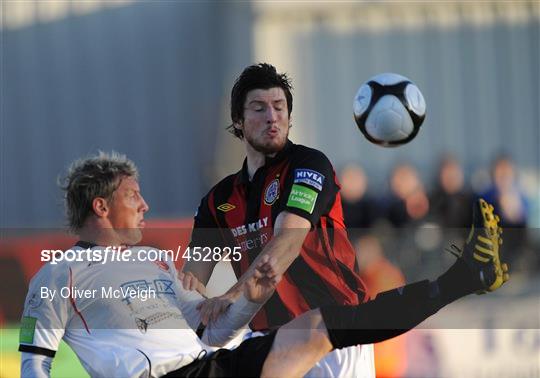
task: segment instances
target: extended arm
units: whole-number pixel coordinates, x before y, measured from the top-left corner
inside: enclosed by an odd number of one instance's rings
[[[221,346],[225,344],[236,337],[239,333],[249,322],[261,307],[261,304],[252,302],[246,299],[245,295],[240,295],[234,303],[220,316],[214,322],[210,322],[206,328],[202,338],[202,341],[209,345],[216,346]],[[206,299],[196,291],[189,291],[181,288],[178,297],[180,308],[185,318],[189,325],[193,330],[197,330],[201,323],[201,317],[197,306]]]
[[[284,211],[278,215],[275,223],[274,232],[274,236],[250,266],[246,272],[240,277],[237,283],[228,292],[229,294],[238,295],[242,292],[245,281],[254,274],[255,267],[267,256],[271,259],[275,259],[275,273],[279,275],[283,275],[299,254],[303,243],[310,229],[311,224],[308,220],[290,212]]]
[[[209,323],[201,340],[209,345],[216,346],[221,346],[227,343],[236,337],[239,333],[249,322],[273,293],[277,284],[280,280],[282,276],[276,271],[277,260],[264,257],[260,261],[254,268],[251,276],[246,278],[243,294],[220,316],[214,321]],[[198,305],[205,299],[197,291],[188,291],[184,288],[180,288],[179,293],[179,302],[182,311],[191,328],[195,330],[199,327],[201,321],[201,317],[198,310]]]
[[[238,282],[229,289],[224,295],[210,299],[199,305],[199,307],[203,324],[207,324],[211,320],[216,320],[219,315],[232,303],[239,297],[244,290],[244,286],[247,280],[254,275],[256,267],[264,261],[272,260],[275,275],[282,276],[293,262],[299,255],[302,245],[311,227],[311,223],[306,219],[287,211],[282,211],[277,217],[274,228],[274,236],[261,252],[243,275],[239,278]]]

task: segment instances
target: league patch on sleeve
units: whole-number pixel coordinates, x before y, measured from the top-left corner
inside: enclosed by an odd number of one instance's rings
[[[293,184],[289,197],[288,196],[287,206],[291,207],[295,207],[304,210],[310,214],[313,212],[318,195],[316,191],[300,185]]]
[[[26,316],[22,318],[21,322],[19,338],[20,343],[32,344],[34,339],[35,329],[37,318],[31,317],[26,317]]]
[[[318,172],[310,169],[295,169],[294,174],[294,183],[300,183],[311,186],[321,192],[325,178],[325,176]]]

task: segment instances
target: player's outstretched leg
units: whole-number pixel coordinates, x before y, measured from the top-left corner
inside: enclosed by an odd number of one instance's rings
[[[354,345],[380,342],[399,335],[413,328],[448,304],[469,294],[496,290],[509,278],[507,265],[502,263],[499,249],[501,242],[501,230],[498,225],[499,219],[493,212],[493,207],[481,199],[474,204],[474,220],[469,236],[462,249],[457,248],[457,261],[442,275],[436,280],[431,282],[427,280],[414,283],[379,294],[374,300],[355,306],[328,305],[305,314],[307,316],[322,317],[326,332],[313,333],[313,329],[304,331],[312,333],[300,334],[307,343],[311,342],[310,337],[315,336],[318,343],[323,344],[326,333],[333,349],[346,347]],[[273,359],[273,363],[286,360],[290,340],[278,333],[276,340],[281,340],[273,350],[277,352],[273,355],[282,357]],[[298,363],[317,356],[309,354],[310,349],[308,345],[303,350],[302,358],[297,358]],[[295,324],[298,318],[285,327],[295,329],[303,328],[301,324]],[[322,341],[316,337],[323,337]]]

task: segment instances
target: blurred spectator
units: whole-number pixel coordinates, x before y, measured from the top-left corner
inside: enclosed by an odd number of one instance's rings
[[[531,168],[520,169],[520,185],[523,190],[527,200],[529,215],[527,222],[528,229],[540,229],[540,169],[536,169],[531,167]]]
[[[373,298],[379,293],[405,284],[405,279],[400,269],[391,263],[385,256],[381,242],[375,235],[367,234],[357,239],[355,243],[355,247],[359,268],[360,274],[367,287],[367,294],[369,298]]]
[[[374,199],[367,194],[368,181],[363,169],[359,165],[353,164],[349,164],[342,170],[340,179],[341,189],[342,204],[344,215],[344,221],[351,235],[355,234],[364,229],[364,231],[372,226],[378,216],[377,205]]]
[[[366,284],[367,290],[366,294],[373,299],[378,293],[392,289],[401,286],[405,285],[405,279],[401,271],[385,257],[382,246],[378,238],[372,235],[365,235],[356,240],[355,246],[359,267],[360,275]],[[390,340],[375,344],[375,365],[377,377],[403,377],[407,369],[407,341],[408,335],[406,334]]]
[[[508,156],[501,156],[494,162],[492,174],[493,184],[482,196],[489,202],[493,203],[497,212],[501,215],[501,225],[509,227],[524,227],[527,225],[528,209],[527,201],[524,193],[518,184],[516,174],[513,163]]]
[[[415,168],[409,164],[402,163],[396,166],[393,171],[390,179],[391,191],[392,192],[386,203],[386,214],[389,221],[396,227],[401,227],[406,225],[411,221],[416,221],[425,217],[429,210],[429,200],[422,183]]]
[[[505,256],[511,261],[519,257],[522,253],[526,245],[527,237],[527,223],[529,208],[527,198],[518,183],[514,166],[510,157],[503,155],[495,160],[492,170],[492,176],[493,184],[480,196],[494,205],[496,212],[501,217],[501,226],[506,230],[503,236],[506,251],[512,251]]]
[[[462,168],[457,160],[451,156],[446,156],[441,161],[438,173],[438,181],[430,199],[431,212],[436,222],[446,229],[451,228],[468,228],[472,220],[471,208],[472,202],[472,193],[464,187],[464,174]]]

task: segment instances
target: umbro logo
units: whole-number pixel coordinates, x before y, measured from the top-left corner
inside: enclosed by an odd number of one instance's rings
[[[236,206],[233,205],[229,203],[225,203],[218,206],[217,209],[223,212],[227,212],[232,210],[235,209]]]

